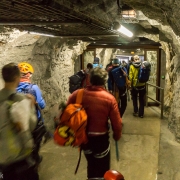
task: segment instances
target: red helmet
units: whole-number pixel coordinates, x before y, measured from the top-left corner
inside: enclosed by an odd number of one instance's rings
[[[104,175],[104,179],[107,180],[125,180],[123,175],[119,172],[115,170],[110,170],[106,171],[106,173]]]

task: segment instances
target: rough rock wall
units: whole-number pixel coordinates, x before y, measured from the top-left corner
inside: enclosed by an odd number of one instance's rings
[[[110,61],[113,57],[114,54],[118,54],[119,49],[113,48],[96,48],[96,57],[98,57],[100,59],[99,64],[100,64],[104,67],[102,68],[106,68],[106,65],[110,63]],[[84,54],[84,67],[86,67],[87,63],[93,63],[94,59],[94,51],[85,51]]]
[[[12,62],[17,62],[25,61],[31,63],[35,71],[32,78],[32,82],[38,84],[42,92],[44,98],[46,102],[46,107],[43,111],[44,113],[44,117],[45,121],[50,128],[54,126],[52,120],[60,102],[62,101],[66,101],[69,95],[68,87],[68,77],[74,73],[74,63],[80,54],[82,54],[88,44],[81,41],[67,40],[58,39],[45,37],[36,36],[34,35],[24,34],[13,41],[7,44],[0,46],[0,69],[5,64]],[[2,88],[2,79],[1,81],[0,88]]]

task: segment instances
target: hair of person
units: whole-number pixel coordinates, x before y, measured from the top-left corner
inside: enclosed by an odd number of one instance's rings
[[[140,60],[139,56],[137,55],[135,55],[134,58],[134,60]]]
[[[2,71],[2,76],[5,82],[14,82],[17,77],[20,77],[20,73],[21,74],[17,64],[15,63],[8,63],[10,64],[5,64],[7,65],[3,66]]]
[[[101,86],[105,85],[105,84],[107,81],[107,75],[108,75],[106,71],[101,68],[97,67],[98,68],[95,68],[91,71],[90,76],[90,80],[91,84],[97,86]]]
[[[93,67],[92,63],[88,63],[87,66],[88,69],[92,69]]]
[[[132,56],[130,60],[133,61],[134,61],[134,57]]]

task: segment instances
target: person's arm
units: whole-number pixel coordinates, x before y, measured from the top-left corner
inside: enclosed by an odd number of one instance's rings
[[[121,138],[122,130],[122,120],[119,112],[118,105],[114,97],[113,98],[111,102],[111,108],[109,117],[110,119],[113,132],[113,137],[115,141],[119,140]]]
[[[45,101],[42,96],[41,90],[40,89],[37,85],[33,85],[32,87],[36,94],[36,101],[42,110],[43,109],[44,109],[46,105]]]
[[[129,70],[129,79],[132,83],[133,81],[133,72],[132,65],[130,65]]]
[[[75,91],[70,95],[66,104],[67,105],[72,104],[76,102],[76,98],[78,90]]]

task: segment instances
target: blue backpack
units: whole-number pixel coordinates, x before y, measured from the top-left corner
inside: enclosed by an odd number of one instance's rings
[[[118,67],[112,70],[111,72],[113,76],[114,81],[116,85],[118,88],[122,88],[122,87],[126,86],[126,77],[125,77],[123,72],[124,70],[127,74],[127,72],[126,68],[125,68],[121,66],[119,67]]]
[[[149,62],[145,61],[144,61],[139,69],[138,76],[138,82],[141,83],[145,83],[149,80],[151,69],[151,64]]]
[[[35,84],[27,84],[22,87],[24,88],[18,88],[15,90],[19,93],[28,94],[28,93],[34,95],[36,98],[36,94],[35,90],[33,90],[32,86]]]

